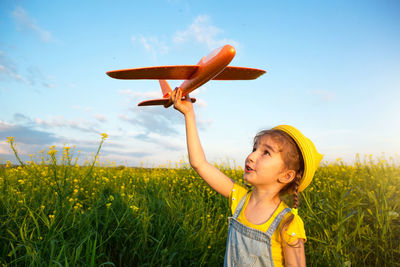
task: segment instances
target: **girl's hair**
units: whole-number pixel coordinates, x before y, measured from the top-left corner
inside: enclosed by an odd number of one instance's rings
[[[303,174],[304,168],[304,163],[303,158],[301,152],[299,148],[293,139],[286,133],[280,130],[273,129],[261,131],[257,134],[254,139],[254,145],[256,145],[261,137],[268,135],[274,141],[282,155],[282,159],[287,170],[294,170],[296,173],[295,178],[283,188],[280,192],[281,195],[291,194],[293,198],[293,208],[297,208],[299,204],[298,189]],[[282,222],[280,228],[280,237],[287,245],[291,246],[295,246],[298,244],[290,245],[284,238],[284,232],[293,220],[295,216],[292,214]]]

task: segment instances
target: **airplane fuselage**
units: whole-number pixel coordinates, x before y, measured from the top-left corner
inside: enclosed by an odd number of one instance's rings
[[[212,79],[225,69],[229,64],[235,55],[236,52],[233,46],[226,45],[213,51],[209,54],[201,59],[198,64],[199,68],[193,73],[191,77],[183,82],[179,87],[183,91],[183,96],[186,95],[202,85]]]

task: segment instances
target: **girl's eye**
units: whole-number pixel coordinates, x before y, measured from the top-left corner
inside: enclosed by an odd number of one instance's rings
[[[265,150],[267,151],[264,151],[264,155],[270,155],[269,151]]]
[[[253,146],[252,152],[255,152],[256,150],[255,146],[254,148]]]

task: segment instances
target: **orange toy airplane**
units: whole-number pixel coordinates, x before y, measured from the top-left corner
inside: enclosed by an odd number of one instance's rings
[[[172,101],[169,100],[172,90],[166,80],[171,79],[186,80],[177,88],[181,88],[183,97],[210,80],[249,80],[258,78],[267,71],[259,69],[227,66],[236,54],[235,50],[231,45],[226,45],[213,51],[208,55],[202,58],[197,65],[160,66],[118,70],[106,72],[110,77],[118,79],[159,79],[160,86],[163,94],[163,98],[144,101],[138,104],[138,106],[162,105],[166,108],[172,105]],[[193,103],[197,100],[194,98],[190,98]]]

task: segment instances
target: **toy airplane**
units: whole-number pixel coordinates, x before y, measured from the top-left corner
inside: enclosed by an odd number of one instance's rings
[[[158,79],[162,90],[163,98],[144,101],[138,104],[138,106],[163,105],[167,108],[173,104],[170,98],[172,90],[166,80],[171,79],[185,80],[178,88],[182,89],[182,98],[188,94],[210,80],[249,80],[258,78],[267,71],[252,68],[236,67],[228,66],[235,55],[235,50],[231,45],[226,45],[213,51],[208,55],[202,58],[197,65],[160,66],[118,70],[106,72],[110,77],[118,79]],[[193,103],[197,100],[191,97]]]

